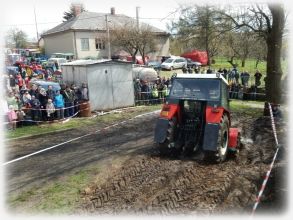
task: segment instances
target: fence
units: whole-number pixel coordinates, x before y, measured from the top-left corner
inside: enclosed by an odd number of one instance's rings
[[[158,95],[152,93],[154,92],[136,92],[135,95],[135,104],[138,105],[142,105],[147,104],[145,105],[153,104],[157,104],[164,103],[167,97],[167,95],[169,91],[167,90],[164,91],[164,90],[160,93],[164,95],[161,95],[161,97],[159,92],[158,91]],[[265,101],[266,95],[265,93],[257,92],[253,92],[235,91],[229,91],[229,98],[232,99],[244,100],[261,101]]]
[[[12,123],[17,123],[21,125],[29,124],[35,124],[49,122],[57,122],[64,121],[71,118],[78,116],[78,115],[87,117],[90,116],[90,109],[89,102],[83,102],[67,107],[59,108],[55,108],[55,110],[52,116],[53,117],[49,117],[43,116],[45,115],[47,110],[51,110],[52,109],[36,108],[30,108],[24,107],[19,111],[17,112],[24,112],[25,114],[17,119],[12,122],[7,121],[2,124],[7,125],[8,125]],[[67,111],[68,111],[66,116],[64,118],[64,114],[58,117],[58,111],[63,111],[63,113]],[[33,115],[31,114],[36,114],[37,117],[33,117]]]

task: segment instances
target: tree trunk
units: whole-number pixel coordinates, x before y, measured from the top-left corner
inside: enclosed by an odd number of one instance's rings
[[[136,57],[138,50],[137,48],[134,53],[132,55],[132,61],[135,65],[136,63]]]
[[[282,5],[277,4],[273,5],[269,5],[269,8],[272,14],[273,19],[272,26],[267,38],[267,45],[268,49],[267,54],[267,76],[266,83],[267,101],[274,103],[280,103],[281,99],[281,75],[282,77],[281,61],[282,36],[283,32],[285,19],[284,12]]]
[[[247,60],[243,59],[242,62],[241,67],[245,67],[245,61]]]
[[[143,64],[146,65],[146,62],[144,52],[142,56]]]
[[[234,67],[234,62],[233,64],[235,56],[232,56],[229,61],[228,59],[227,62],[231,64],[232,67]]]

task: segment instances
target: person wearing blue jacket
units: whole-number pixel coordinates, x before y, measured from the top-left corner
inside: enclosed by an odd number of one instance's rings
[[[57,115],[57,119],[63,119],[64,117],[64,98],[62,94],[61,95],[59,90],[55,92],[57,93],[56,94],[54,98],[54,104],[56,111]]]

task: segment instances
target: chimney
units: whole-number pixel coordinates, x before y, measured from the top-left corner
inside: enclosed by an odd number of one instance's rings
[[[115,15],[115,7],[111,7],[111,15]]]
[[[74,9],[75,16],[79,16],[77,15],[81,14],[82,10],[82,4],[75,4],[73,5]]]

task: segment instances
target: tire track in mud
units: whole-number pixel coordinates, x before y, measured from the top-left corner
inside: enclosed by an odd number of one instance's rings
[[[160,158],[149,155],[147,156],[141,156],[133,160],[125,167],[118,171],[118,173],[114,174],[110,182],[95,190],[95,194],[88,199],[92,202],[92,206],[86,208],[90,212],[95,212],[112,214],[124,212],[145,213],[145,214],[156,213],[169,214],[187,212],[191,210],[210,211],[214,209],[221,201],[225,196],[225,192],[230,186],[231,180],[236,174],[235,170],[225,169],[221,164],[218,169],[214,169],[216,165],[201,165],[193,161],[169,160],[163,160]],[[207,174],[207,169],[211,171]]]
[[[256,122],[252,117],[247,117],[240,115],[236,115],[238,120],[234,120],[233,127],[240,127],[242,132],[242,139],[244,146],[236,158],[231,158],[227,161],[221,164],[213,164],[206,162],[200,162],[191,158],[175,159],[158,157],[155,149],[146,149],[145,154],[137,156],[127,161],[106,180],[104,184],[91,186],[94,190],[92,192],[83,194],[84,202],[77,212],[95,213],[102,214],[168,214],[224,213],[231,212],[250,212],[260,185],[274,152],[273,141],[270,126],[266,118]]]

